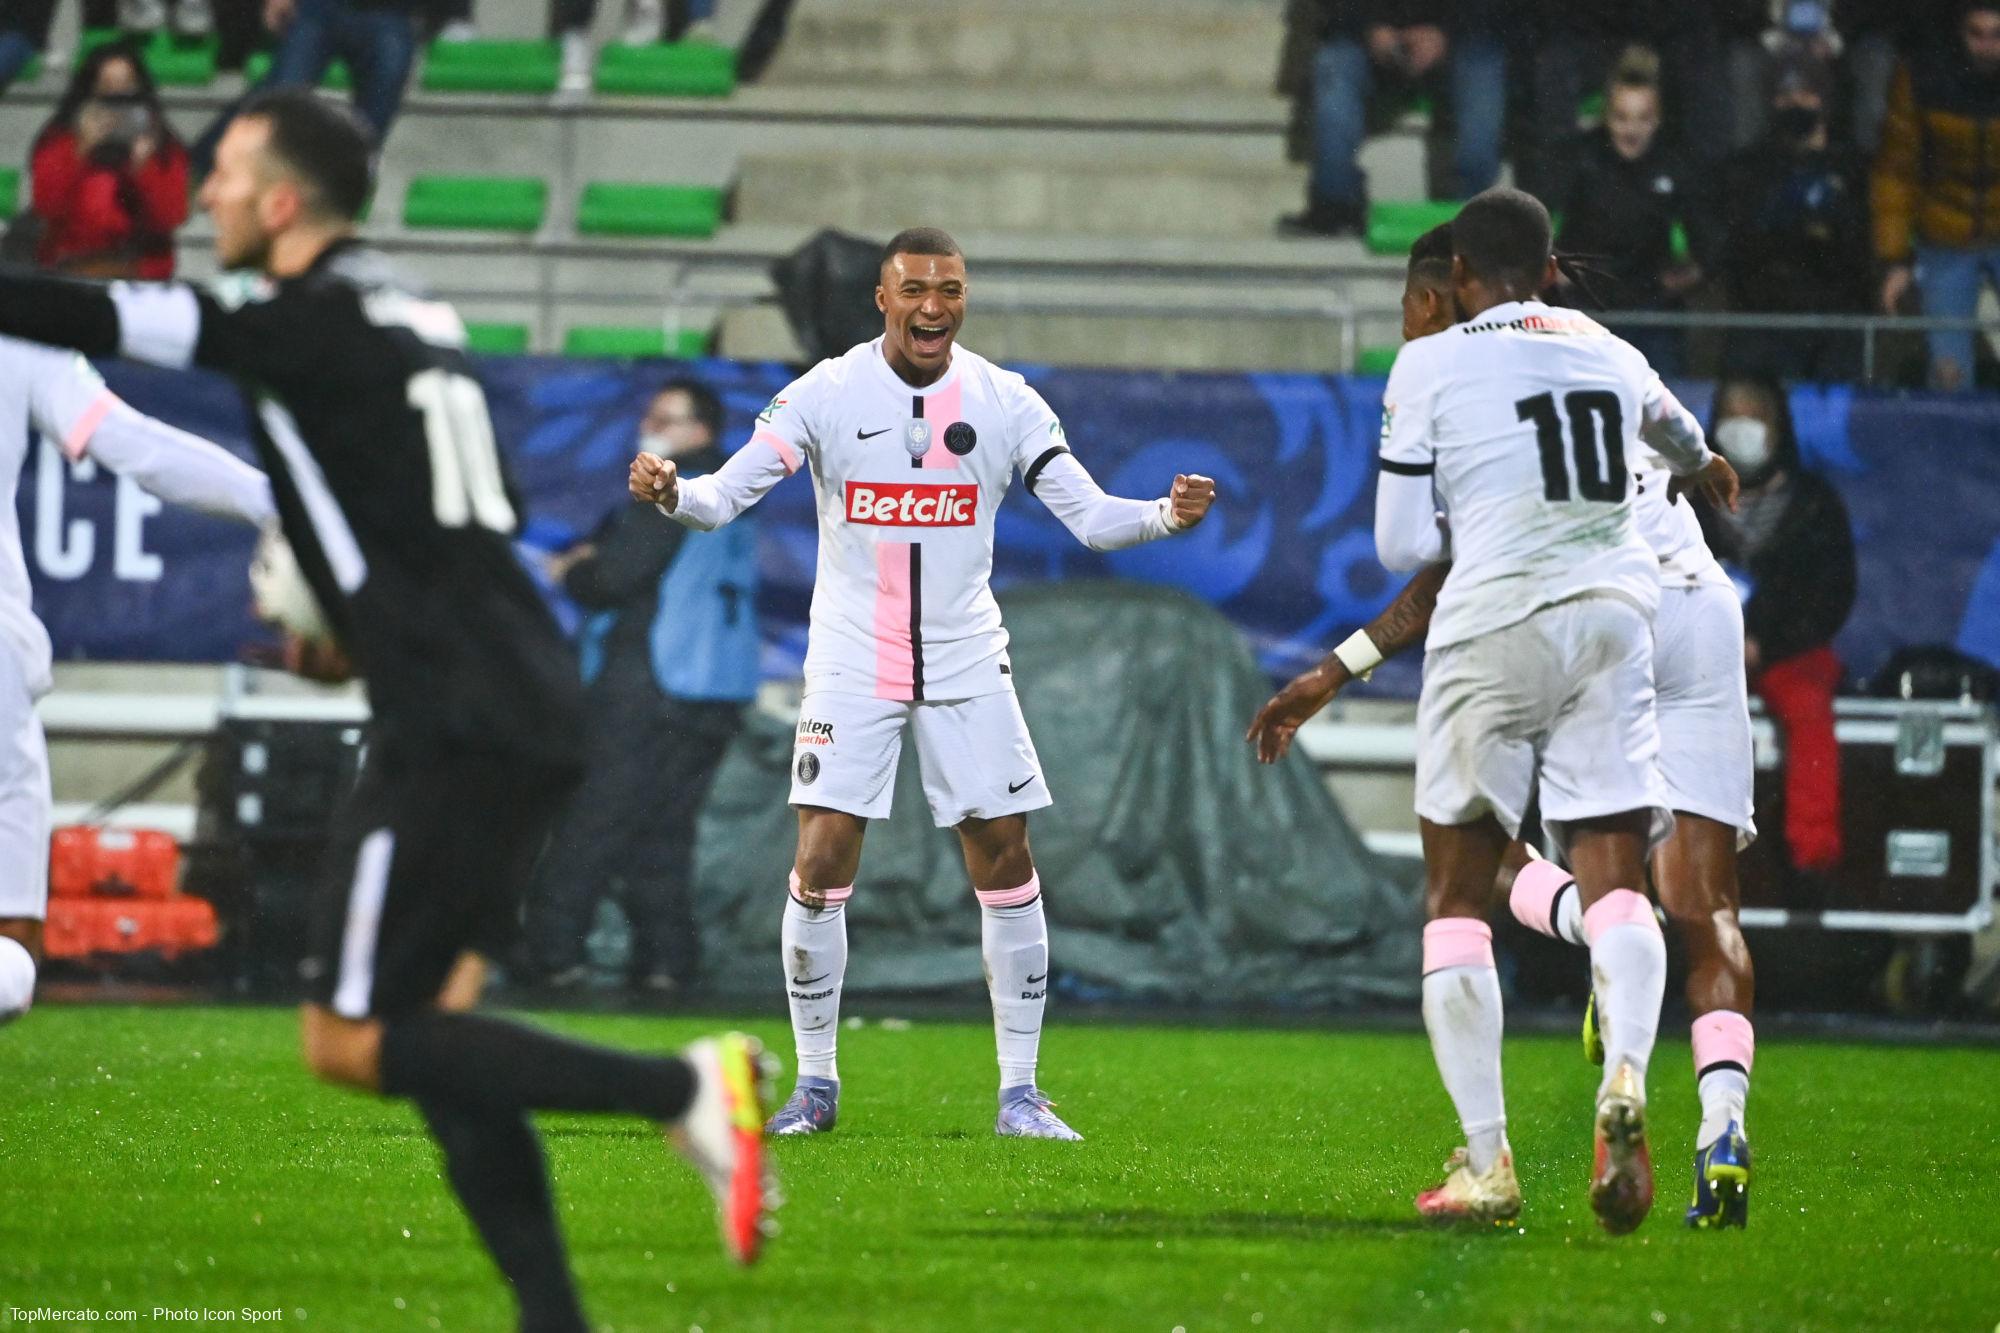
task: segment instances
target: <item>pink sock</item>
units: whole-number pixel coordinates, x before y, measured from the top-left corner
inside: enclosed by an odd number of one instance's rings
[[[1693,1053],[1702,1117],[1697,1136],[1697,1147],[1706,1147],[1722,1135],[1732,1121],[1742,1129],[1754,1051],[1754,1032],[1748,1017],[1734,1011],[1713,1011],[1695,1019],[1692,1026]]]
[[[1520,923],[1540,933],[1575,944],[1582,945],[1580,903],[1574,879],[1566,870],[1552,862],[1538,858],[1529,861],[1516,876],[1509,895],[1509,904],[1513,914]]]

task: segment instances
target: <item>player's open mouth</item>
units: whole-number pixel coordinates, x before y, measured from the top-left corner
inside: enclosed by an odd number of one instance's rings
[[[920,354],[926,356],[937,355],[944,351],[950,336],[950,327],[943,325],[911,325],[910,330],[913,349]]]

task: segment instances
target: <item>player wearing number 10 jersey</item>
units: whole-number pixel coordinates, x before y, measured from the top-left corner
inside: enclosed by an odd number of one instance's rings
[[[256,270],[264,281],[227,299],[185,284],[102,286],[27,275],[0,275],[0,331],[82,350],[223,371],[243,383],[284,531],[345,650],[369,683],[373,720],[368,766],[338,821],[309,944],[305,1055],[320,1078],[413,1100],[443,1152],[448,1177],[518,1298],[524,1328],[579,1331],[587,1326],[569,1275],[530,1111],[545,1109],[641,1115],[667,1127],[719,1197],[728,1248],[746,1262],[757,1251],[764,1207],[758,1053],[746,1037],[699,1043],[682,1058],[628,1055],[465,1012],[477,996],[485,952],[517,912],[524,880],[579,766],[581,691],[569,649],[510,548],[518,514],[454,310],[407,287],[352,232],[371,187],[369,136],[346,110],[300,90],[260,96],[230,125],[203,191],[223,268]]]

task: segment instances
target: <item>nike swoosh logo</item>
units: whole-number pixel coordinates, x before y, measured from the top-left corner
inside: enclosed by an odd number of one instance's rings
[[[865,441],[885,433],[894,428],[892,427],[869,432],[864,432],[857,429],[856,440]]]
[[[1009,794],[1016,794],[1027,786],[1032,784],[1036,780],[1034,776],[1017,784],[1009,784],[1008,789]]]
[[[1026,978],[1026,984],[1033,985],[1046,980],[1048,973],[1045,972],[1039,976],[1030,976]]]
[[[808,979],[793,979],[793,984],[802,986],[809,985],[825,980],[831,973]]]

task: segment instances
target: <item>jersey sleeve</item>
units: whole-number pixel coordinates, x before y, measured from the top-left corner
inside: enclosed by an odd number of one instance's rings
[[[38,432],[58,445],[72,462],[83,457],[93,434],[119,401],[92,366],[78,353],[9,340],[4,346],[9,370],[28,385],[30,417]]]
[[[1015,376],[1007,386],[1012,465],[1022,476],[1024,486],[1085,546],[1098,551],[1119,550],[1172,535],[1171,506],[1167,499],[1137,500],[1108,495],[1070,451],[1059,417],[1037,391]]]
[[[709,531],[726,523],[759,501],[774,485],[798,471],[816,452],[819,440],[816,422],[824,378],[823,367],[816,367],[780,393],[758,416],[750,440],[711,475],[681,480],[677,506],[672,512],[661,507],[661,512],[685,526]]]
[[[1658,374],[1649,370],[1641,397],[1642,414],[1639,435],[1645,446],[1659,457],[1669,469],[1681,475],[1692,475],[1708,463],[1711,453],[1699,422],[1666,386]]]
[[[1031,492],[1035,491],[1041,473],[1055,458],[1069,453],[1069,447],[1060,418],[1038,392],[1016,376],[1008,391],[1007,415],[1011,434],[1012,465]]]
[[[1421,341],[1405,345],[1395,360],[1385,390],[1380,442],[1381,470],[1386,474],[1428,478],[1435,470],[1435,452],[1432,434],[1432,411],[1436,381],[1427,344]]]

